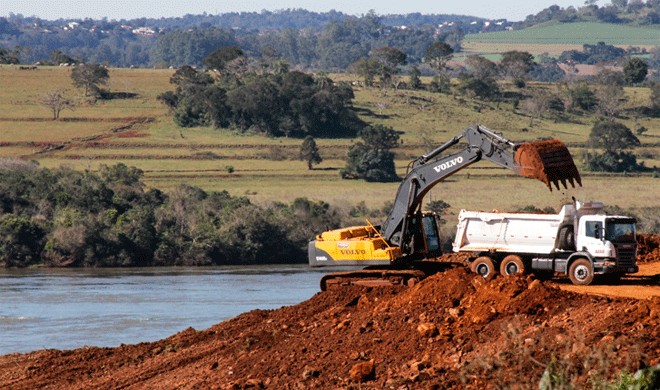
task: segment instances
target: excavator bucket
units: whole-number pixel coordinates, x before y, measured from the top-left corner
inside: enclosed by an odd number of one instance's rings
[[[559,190],[559,182],[561,182],[564,188],[568,188],[567,181],[575,188],[575,182],[581,186],[581,178],[573,159],[568,149],[561,140],[554,139],[542,141],[531,142],[518,145],[514,159],[519,167],[518,174],[525,177],[537,179],[545,183],[552,192],[552,183]]]

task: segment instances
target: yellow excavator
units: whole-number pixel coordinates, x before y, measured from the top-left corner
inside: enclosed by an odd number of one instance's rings
[[[334,266],[366,266],[363,270],[330,273],[321,279],[321,289],[325,290],[333,285],[349,285],[354,284],[371,286],[400,284],[411,285],[436,271],[438,262],[423,261],[441,255],[439,232],[435,214],[422,211],[423,197],[439,182],[461,170],[481,160],[488,160],[498,165],[512,170],[518,175],[543,181],[552,192],[552,184],[559,190],[561,184],[568,189],[567,183],[581,185],[581,178],[570,153],[562,142],[556,139],[516,144],[482,125],[473,125],[434,150],[413,160],[408,166],[407,173],[398,189],[392,210],[382,225],[375,226],[368,222],[366,226],[356,226],[327,231],[317,235],[308,245],[309,264],[313,267]],[[466,144],[459,152],[446,155],[442,153],[462,141]]]

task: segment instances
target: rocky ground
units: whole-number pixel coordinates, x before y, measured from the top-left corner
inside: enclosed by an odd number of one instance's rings
[[[605,293],[565,291],[566,283],[559,279],[541,282],[530,276],[499,277],[488,283],[459,266],[426,279],[413,287],[345,288],[319,293],[301,304],[270,311],[256,310],[241,315],[205,330],[188,329],[158,342],[107,348],[90,347],[70,351],[48,350],[0,356],[0,388],[22,389],[45,388],[260,388],[283,389],[336,388],[372,389],[459,388],[537,388],[544,372],[550,373],[560,383],[573,383],[579,388],[617,379],[621,373],[660,364],[660,271],[658,237],[652,236],[644,243],[641,256],[650,256],[651,262],[641,264],[640,276],[625,278],[620,286],[608,286]],[[616,297],[632,287],[646,291],[635,298]]]
[[[638,255],[637,259],[638,263],[655,262],[660,261],[660,235],[646,234],[641,234],[637,236],[638,248]]]

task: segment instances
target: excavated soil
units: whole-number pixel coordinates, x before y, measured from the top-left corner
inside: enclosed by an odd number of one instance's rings
[[[574,187],[576,182],[581,186],[581,178],[573,159],[569,151],[562,141],[555,139],[542,141],[523,143],[517,147],[514,159],[519,166],[519,175],[543,181],[551,191],[553,183],[558,191],[560,188],[560,181],[564,188],[568,188],[567,181]]]
[[[638,253],[637,260],[638,263],[655,262],[660,262],[660,235],[646,234],[637,234],[638,249]]]
[[[562,290],[558,281],[541,281],[522,276],[499,277],[489,282],[469,273],[465,267],[458,266],[428,278],[412,287],[347,287],[320,293],[297,305],[269,311],[255,310],[203,330],[187,329],[164,340],[110,348],[89,347],[70,351],[50,350],[0,356],[0,389],[65,388],[211,388],[232,389],[255,388],[285,389],[336,388],[368,389],[489,388],[537,388],[545,368],[579,388],[615,378],[622,370],[629,372],[660,363],[660,295],[642,299],[608,297]],[[642,273],[657,272],[645,288],[658,290],[659,263],[641,264]],[[657,253],[658,236],[647,239],[656,245],[650,253]]]

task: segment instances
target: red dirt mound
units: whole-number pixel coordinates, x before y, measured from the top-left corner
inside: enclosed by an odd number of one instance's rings
[[[388,287],[374,289],[354,287],[320,293],[300,304],[271,311],[258,310],[246,313],[202,331],[189,329],[161,341],[109,348],[86,348],[70,351],[48,350],[0,357],[0,387],[16,389],[41,388],[258,388],[287,389],[330,388],[448,388],[537,387],[544,370],[552,361],[555,374],[581,387],[617,376],[621,370],[634,371],[642,366],[660,364],[660,299],[641,300],[608,298],[561,291],[551,283],[518,276],[501,277],[487,283],[461,266],[431,277],[410,288]]]
[[[650,234],[638,234],[637,236],[638,250],[637,262],[642,263],[657,261],[660,261],[660,235]]]

